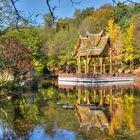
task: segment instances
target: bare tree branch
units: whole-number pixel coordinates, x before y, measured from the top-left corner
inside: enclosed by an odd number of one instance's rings
[[[20,11],[18,11],[16,6],[15,5],[15,4],[18,0],[13,1],[15,0],[10,0],[15,12],[16,16],[15,23],[16,21],[16,27],[19,31],[18,24],[20,21],[21,20],[25,21],[23,22],[28,22],[28,20],[24,17],[20,15]]]
[[[138,4],[135,0],[126,0],[122,1],[118,0],[112,0],[113,4],[118,5],[120,3],[129,4],[127,3]]]
[[[79,4],[84,0],[70,0],[73,6],[73,4]]]
[[[46,0],[47,5],[50,13],[53,18],[54,19],[55,19],[54,12],[54,11],[56,7],[56,6],[52,8],[50,4],[50,1],[52,0]]]
[[[8,0],[11,4],[9,5],[13,8],[10,10],[8,6],[7,8],[4,12],[3,14],[3,11],[0,11],[0,15],[2,14],[4,15],[5,13],[5,17],[3,18],[4,17],[0,17],[0,21],[4,22],[2,23],[7,22],[5,23],[10,25],[8,26],[14,25],[18,28],[16,29],[20,29],[18,27],[20,26],[18,25],[24,22],[29,22],[30,19],[29,18],[25,18],[25,16],[20,13],[22,12],[18,10],[16,6],[16,2],[20,1],[21,0]],[[48,7],[48,9],[54,21],[56,18],[55,14],[54,16],[54,11],[56,8],[56,6],[52,7],[51,1],[53,0],[46,0],[46,4]],[[121,0],[123,1],[116,0],[112,0],[114,6],[115,5],[120,6],[119,2],[120,4],[120,2],[124,4],[130,4],[128,3],[137,4],[139,3],[135,1],[137,0]],[[69,0],[72,4],[72,5],[76,4],[80,4],[83,0]],[[7,6],[7,2],[5,1],[3,1],[6,6],[5,7]],[[59,2],[63,0],[58,0]],[[9,11],[9,15],[7,14]],[[0,33],[1,35],[2,30]],[[13,13],[13,17],[12,15]],[[10,15],[12,16],[9,16]]]

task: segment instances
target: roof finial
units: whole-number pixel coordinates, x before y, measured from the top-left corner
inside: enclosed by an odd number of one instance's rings
[[[87,36],[91,33],[89,33],[87,27],[86,29],[86,34]]]
[[[78,34],[80,39],[82,36],[79,31]]]
[[[101,36],[104,32],[104,30],[103,28],[99,34],[101,34]]]
[[[107,33],[106,36],[108,39],[110,35]]]

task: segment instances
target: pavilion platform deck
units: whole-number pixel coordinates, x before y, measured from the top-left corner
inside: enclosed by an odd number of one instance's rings
[[[129,74],[117,74],[113,75],[109,74],[101,74],[99,75],[95,74],[91,75],[87,74],[74,74],[70,73],[72,74],[59,74],[58,79],[59,82],[75,82],[90,83],[95,83],[110,82],[133,82],[133,76]]]

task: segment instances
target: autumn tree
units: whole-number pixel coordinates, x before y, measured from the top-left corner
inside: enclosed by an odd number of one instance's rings
[[[108,22],[108,27],[107,25],[106,31],[110,36],[110,43],[113,45],[120,32],[120,27],[115,23],[114,19],[110,19]]]
[[[57,31],[60,30],[68,30],[69,28],[69,24],[67,20],[62,18],[61,19],[60,18],[56,24]]]
[[[134,60],[135,64],[139,64],[140,60],[140,48],[139,50],[140,46],[140,38],[139,40],[140,34],[140,23],[139,25],[140,21],[140,13],[135,15],[134,15],[132,19],[132,23],[134,24]]]
[[[125,38],[124,38],[125,52],[125,61],[126,63],[130,63],[130,70],[132,68],[132,64],[134,57],[134,26],[135,25],[131,24],[130,25],[126,30]]]
[[[115,49],[115,53],[113,58],[116,64],[118,65],[122,64],[121,65],[123,64],[124,53],[123,55],[124,51],[124,46],[123,33],[120,28],[115,22],[114,19],[110,19],[108,22],[108,25],[106,29],[107,34],[109,34],[110,38],[110,42],[112,47]]]
[[[113,7],[110,5],[103,5],[103,6],[93,12],[92,15],[88,16],[82,20],[82,21],[79,27],[79,30],[87,29],[92,32],[97,33],[99,32],[106,27],[109,19],[111,18],[115,18],[114,11],[113,12]]]
[[[0,61],[1,59],[0,67],[0,71],[3,71],[8,70],[9,72],[9,74],[13,75],[14,79],[13,79],[15,83],[18,80],[22,80],[23,76],[24,76],[33,70],[33,65],[31,59],[31,58],[28,52],[23,46],[19,44],[15,44],[12,40],[5,40],[7,41],[0,42],[2,45],[0,46],[2,46],[0,50]]]
[[[9,29],[6,34],[2,35],[0,38],[0,40],[4,40],[2,41],[9,39],[9,38],[13,40],[16,44],[20,44],[24,46],[28,51],[34,65],[35,70],[38,72],[42,72],[44,68],[46,63],[45,58],[46,60],[46,52],[44,52],[43,47],[43,39],[44,39],[42,35],[42,30],[40,28],[31,26],[28,24],[23,25],[25,26],[20,27],[20,31],[19,32],[16,28],[12,27],[14,28],[9,28]]]

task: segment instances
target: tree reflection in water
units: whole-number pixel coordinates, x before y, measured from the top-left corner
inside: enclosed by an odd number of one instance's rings
[[[1,104],[1,117],[0,115],[1,120],[4,125],[3,124],[3,129],[7,130],[2,132],[4,132],[2,138],[5,138],[5,134],[4,134],[5,132],[7,136],[10,136],[6,139],[10,139],[12,135],[13,139],[16,139],[18,137],[24,136],[25,135],[34,128],[34,126],[38,123],[39,119],[39,113],[38,108],[36,104],[33,104],[29,103],[27,99],[21,98],[22,99],[17,99],[17,100],[13,102],[13,101],[8,102],[8,104],[7,105],[3,104]]]
[[[137,115],[135,115],[135,111],[136,105],[135,101],[140,102],[139,96],[135,96],[135,90],[132,85],[128,87],[122,86],[113,86],[107,87],[103,86],[89,87],[77,87],[73,89],[58,89],[57,86],[47,86],[49,87],[39,89],[38,93],[27,96],[20,95],[19,98],[10,100],[11,101],[0,100],[0,139],[16,139],[20,138],[25,139],[35,140],[40,138],[48,140],[56,140],[62,137],[65,140],[73,139],[72,140],[80,139],[84,139],[84,140],[97,138],[98,139],[107,139],[105,138],[114,139],[125,139],[132,138],[136,133],[138,126],[135,121],[139,121],[140,108],[137,108]],[[57,104],[58,100],[60,102],[67,102],[69,106],[73,106],[76,108],[73,110],[67,110]]]
[[[107,128],[111,136],[116,136],[118,131],[120,130],[125,124],[131,136],[135,133],[134,116],[134,103],[133,105],[134,99],[132,89],[122,89],[124,88],[119,89],[115,87],[112,87],[108,89],[103,88],[102,90],[101,88],[94,90],[96,89],[90,89],[84,88],[86,89],[80,88],[77,90],[78,96],[76,107],[76,111],[78,119],[80,123],[80,127],[82,128],[86,127],[87,132],[90,128],[100,128],[100,130]],[[94,106],[93,110],[90,110],[91,106]],[[123,131],[123,135],[125,135],[125,130],[121,130]]]

